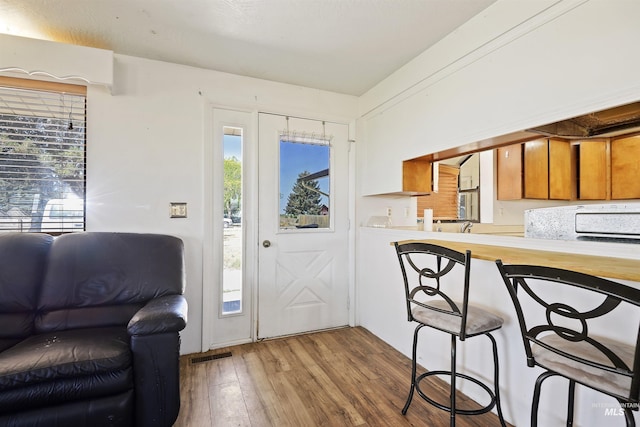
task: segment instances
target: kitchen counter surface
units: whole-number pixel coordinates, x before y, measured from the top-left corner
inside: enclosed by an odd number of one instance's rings
[[[472,251],[472,257],[492,262],[499,258],[505,263],[528,263],[568,269],[608,278],[636,282],[636,286],[640,286],[640,244],[554,240],[512,236],[496,234],[433,232],[414,230],[380,229],[361,227],[361,233],[373,233],[381,237],[385,236],[387,242],[416,240],[421,241],[428,241],[462,251],[468,249]]]
[[[500,236],[509,236],[524,237],[524,225],[498,225],[478,223],[472,223],[472,228],[467,232],[470,234],[480,234]],[[449,233],[459,233],[462,222],[446,222],[441,224],[435,223],[433,225],[433,231],[435,231],[439,228],[442,232]],[[393,229],[419,231],[425,231],[419,226],[403,226],[398,227],[390,227]]]
[[[420,241],[447,247],[462,252],[468,249],[472,254],[472,258],[493,261],[500,259],[506,264],[535,264],[571,270],[602,277],[640,282],[640,260],[597,255],[579,254],[535,249],[521,248],[503,245],[462,242],[434,239],[409,239],[401,242]]]

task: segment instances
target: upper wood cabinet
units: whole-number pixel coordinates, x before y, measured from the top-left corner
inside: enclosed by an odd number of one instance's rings
[[[549,162],[548,141],[545,139],[526,142],[524,145],[524,198],[533,199],[548,199],[549,195]]]
[[[574,168],[571,155],[571,148],[568,141],[556,139],[541,139],[519,144],[497,149],[498,200],[537,199],[571,200],[572,196],[572,172]]]
[[[525,143],[524,160],[524,198],[537,199],[570,200],[572,193],[571,173],[573,169],[571,159],[571,148],[568,141],[556,139],[541,139]]]
[[[578,148],[579,152],[578,159],[579,163],[578,168],[578,198],[582,200],[605,200],[610,198],[609,191],[610,185],[609,176],[607,172],[609,170],[608,163],[608,153],[609,141],[603,140],[584,140],[579,142]]]
[[[432,163],[429,161],[420,158],[403,161],[402,182],[402,192],[413,195],[424,194],[429,194],[432,190]]]
[[[508,146],[497,148],[496,153],[497,183],[497,196],[498,200],[517,200],[523,198],[523,149],[522,144],[516,144]]]
[[[640,199],[640,135],[636,135],[613,140],[610,147],[611,153],[611,199]]]
[[[569,200],[574,197],[575,179],[571,179],[575,174],[575,163],[572,159],[572,152],[570,143],[568,141],[553,139],[548,139],[549,165],[549,199],[556,200]]]
[[[497,180],[498,200],[536,199],[561,200],[589,200],[640,199],[640,134],[612,139],[591,139],[570,142],[562,139],[540,139],[497,149]]]

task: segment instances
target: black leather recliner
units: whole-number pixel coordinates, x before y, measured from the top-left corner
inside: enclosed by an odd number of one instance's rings
[[[177,418],[180,404],[179,391],[179,331],[186,327],[187,305],[183,295],[185,278],[183,242],[176,237],[153,234],[85,232],[64,235],[54,238],[46,234],[26,233],[0,234],[0,426],[171,426]]]

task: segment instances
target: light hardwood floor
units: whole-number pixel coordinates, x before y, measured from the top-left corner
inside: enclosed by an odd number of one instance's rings
[[[275,427],[354,426],[449,426],[449,414],[426,403],[416,394],[406,417],[400,413],[408,393],[411,368],[410,360],[365,329],[357,327],[340,329],[272,340],[220,349],[202,354],[181,356],[181,411],[175,427],[227,426]],[[461,427],[481,427],[499,425],[497,416],[492,413],[476,416],[456,416],[457,425]],[[441,380],[422,388],[430,395],[442,402],[448,401],[448,385]],[[192,358],[230,353],[231,356],[192,364]],[[463,408],[477,407],[475,403],[458,394],[458,402]]]

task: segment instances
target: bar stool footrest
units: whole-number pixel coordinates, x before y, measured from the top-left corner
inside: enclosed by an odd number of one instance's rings
[[[461,378],[472,382],[479,386],[487,393],[490,398],[490,402],[484,407],[477,409],[464,409],[456,408],[454,413],[464,415],[479,415],[489,412],[496,404],[496,399],[495,394],[486,384],[475,378],[468,375],[456,372],[456,378]],[[426,401],[432,405],[444,411],[451,412],[451,407],[435,401],[426,395],[420,388],[420,382],[424,379],[431,376],[446,375],[450,378],[451,376],[451,371],[443,371],[429,371],[417,377],[415,383],[415,388],[419,395]]]

